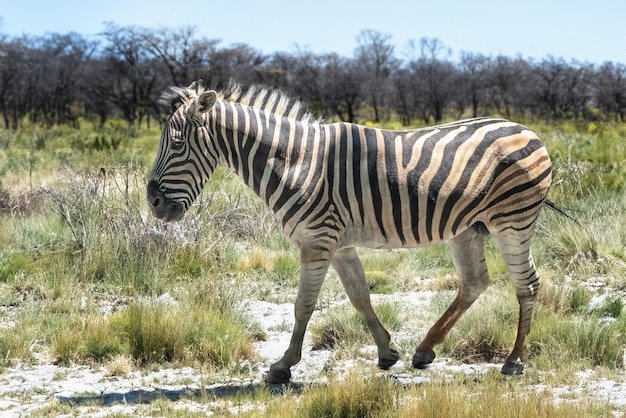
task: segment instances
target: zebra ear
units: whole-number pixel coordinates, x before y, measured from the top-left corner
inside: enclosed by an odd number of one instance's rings
[[[182,97],[178,96],[173,98],[167,103],[169,106],[169,108],[172,113],[176,111],[183,103],[183,101]]]
[[[204,92],[199,96],[197,100],[196,111],[197,114],[209,112],[215,105],[217,100],[217,92],[213,90],[209,90]]]
[[[197,91],[205,88],[205,85],[204,80],[200,79],[194,81],[187,87],[189,90],[193,90]]]

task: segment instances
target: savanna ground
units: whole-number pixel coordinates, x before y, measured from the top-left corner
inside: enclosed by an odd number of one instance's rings
[[[534,254],[543,281],[522,377],[502,377],[498,370],[515,337],[518,308],[505,267],[489,240],[487,256],[493,284],[461,320],[437,351],[436,363],[428,370],[413,370],[409,362],[417,344],[454,296],[456,277],[447,245],[400,251],[360,251],[377,310],[403,360],[386,373],[375,368],[376,351],[369,333],[350,305],[333,271],[329,273],[306,339],[302,362],[293,369],[292,385],[266,386],[262,374],[287,348],[298,276],[298,255],[263,204],[230,172],[218,170],[199,201],[179,224],[164,224],[150,217],[144,197],[146,176],[156,151],[159,133],[156,129],[131,130],[112,124],[96,132],[86,124],[82,129],[26,127],[16,132],[0,131],[0,416],[251,416],[514,417],[626,416],[626,308],[626,128],[625,124],[526,121],[545,141],[555,165],[555,182],[549,197],[579,221],[580,225],[547,209],[541,216],[534,243]]]

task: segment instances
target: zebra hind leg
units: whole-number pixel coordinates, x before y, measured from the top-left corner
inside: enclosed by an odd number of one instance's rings
[[[506,264],[514,286],[519,306],[519,317],[517,337],[512,351],[501,370],[504,375],[517,375],[523,373],[522,357],[525,350],[525,339],[530,331],[534,306],[539,288],[539,278],[530,249],[530,237],[508,234],[494,235],[494,240]]]
[[[382,369],[388,369],[398,361],[399,357],[399,353],[394,349],[390,348],[390,335],[380,322],[371,305],[369,290],[362,265],[354,248],[350,248],[336,252],[333,257],[332,264],[340,279],[354,307],[362,314],[365,321],[372,334],[378,349],[378,366]]]
[[[484,243],[487,232],[482,224],[478,224],[453,238],[449,242],[453,259],[459,279],[459,290],[454,300],[447,310],[431,328],[422,342],[417,348],[412,361],[412,366],[419,369],[426,367],[431,364],[435,357],[433,347],[442,342],[457,321],[487,287],[489,283],[489,279],[484,252]]]

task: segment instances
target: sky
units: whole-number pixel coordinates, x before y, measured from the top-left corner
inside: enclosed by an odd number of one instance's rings
[[[494,56],[521,57],[538,61],[551,57],[598,64],[608,61],[626,64],[626,0],[436,0],[362,0],[358,1],[336,0],[88,0],[0,0],[0,33],[12,36],[76,32],[85,36],[96,35],[104,29],[104,22],[111,21],[121,26],[135,25],[150,28],[177,28],[192,26],[197,29],[196,37],[222,41],[217,46],[224,48],[241,42],[265,54],[281,51],[292,53],[302,50],[318,54],[334,52],[346,57],[354,56],[358,35],[367,28],[390,36],[388,43],[394,45],[396,58],[405,58],[410,40],[418,41],[422,38],[437,38],[457,58],[462,51]]]

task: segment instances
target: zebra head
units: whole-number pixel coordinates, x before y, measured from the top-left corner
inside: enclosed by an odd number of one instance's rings
[[[147,189],[147,199],[154,216],[165,221],[176,221],[181,219],[190,206],[197,198],[213,172],[218,160],[218,153],[209,128],[209,114],[217,102],[217,92],[205,89],[201,81],[184,88],[174,86],[162,95],[161,102],[170,106],[171,111],[161,135],[157,156],[150,174]]]

